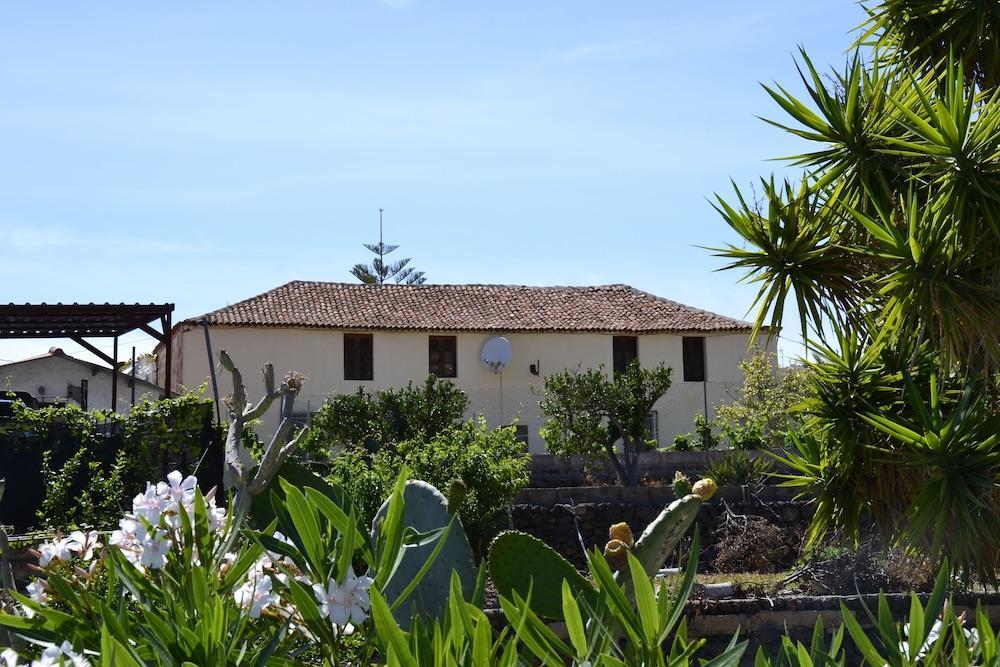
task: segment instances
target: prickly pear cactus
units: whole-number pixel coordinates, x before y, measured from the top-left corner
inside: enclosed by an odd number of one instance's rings
[[[666,559],[675,548],[693,523],[703,502],[709,499],[716,489],[715,482],[709,479],[697,482],[693,488],[693,492],[670,503],[646,528],[635,544],[634,553],[649,576],[654,576],[663,565]]]
[[[465,596],[470,598],[476,585],[477,571],[468,539],[459,518],[455,516],[455,522],[448,535],[444,546],[432,565],[411,595],[393,613],[401,628],[409,630],[414,613],[427,617],[441,617],[447,608],[451,574],[453,570],[458,573]],[[447,499],[432,485],[422,481],[407,481],[403,494],[404,505],[403,524],[422,533],[447,526],[453,517],[449,511]],[[436,547],[435,543],[407,548],[398,568],[382,592],[391,605],[416,576]],[[373,521],[372,540],[377,543],[380,525],[388,512],[388,499],[378,511]]]
[[[506,531],[497,536],[491,544],[488,559],[490,575],[499,594],[510,599],[513,590],[526,599],[531,589],[530,606],[539,616],[554,620],[562,620],[562,583],[565,578],[576,596],[584,598],[588,604],[593,605],[597,597],[596,589],[565,558],[539,539],[519,531]]]
[[[680,471],[676,471],[672,484],[673,489],[677,498],[681,498],[691,493],[692,489],[692,484],[689,478]]]

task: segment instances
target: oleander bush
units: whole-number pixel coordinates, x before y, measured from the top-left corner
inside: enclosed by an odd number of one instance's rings
[[[467,586],[458,571],[473,566],[453,561],[449,539],[462,533],[457,515],[422,533],[410,522],[430,507],[407,508],[410,502],[422,503],[427,494],[409,495],[405,472],[397,478],[376,530],[370,534],[357,515],[351,498],[340,490],[282,484],[282,494],[270,494],[275,521],[263,531],[247,530],[244,520],[217,505],[214,492],[202,494],[195,478],[175,472],[137,495],[113,532],[74,531],[38,545],[38,576],[23,593],[7,591],[14,604],[5,603],[0,625],[12,633],[13,646],[0,652],[0,665],[152,666],[181,665],[498,665],[568,664],[693,667],[736,667],[747,648],[737,635],[719,655],[704,655],[704,639],[689,639],[684,611],[697,569],[697,532],[681,577],[673,582],[651,580],[667,552],[635,541],[624,524],[614,527],[604,553],[596,549],[588,553],[588,578],[558,574],[554,553],[532,546],[528,535],[505,534],[522,547],[504,552],[521,562],[491,561],[489,570],[505,565],[517,583],[498,598],[507,626],[495,629],[483,610],[487,577],[484,566]],[[844,625],[828,636],[819,620],[810,647],[784,639],[776,656],[758,651],[756,666],[843,664],[857,656],[870,665],[999,665],[996,631],[981,610],[973,619],[957,612],[947,597],[950,567],[944,563],[928,601],[922,604],[914,595],[907,618],[893,618],[884,599],[867,614],[876,620],[874,636],[842,605]],[[674,529],[691,526],[702,498],[692,494],[661,513],[662,536],[674,544],[682,535]],[[424,585],[439,559],[457,564],[446,584]],[[421,601],[408,622],[400,618],[403,603],[413,596]],[[557,636],[544,622],[554,614],[565,623],[566,636]],[[703,480],[693,490],[708,497],[713,487]],[[432,612],[424,593],[443,603]],[[449,498],[445,518],[460,505]],[[547,577],[534,583],[532,572]]]

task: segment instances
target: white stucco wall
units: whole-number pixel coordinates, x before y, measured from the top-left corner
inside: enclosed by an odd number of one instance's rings
[[[513,348],[513,362],[500,377],[485,369],[479,361],[481,346],[493,335],[473,332],[373,332],[373,381],[344,381],[343,376],[343,331],[304,329],[214,327],[210,329],[213,351],[226,350],[242,372],[251,398],[261,392],[257,370],[269,361],[274,365],[277,378],[292,370],[307,373],[308,381],[297,401],[297,410],[318,409],[329,394],[355,391],[359,385],[374,390],[422,382],[428,373],[428,335],[457,335],[457,378],[452,380],[469,396],[470,414],[484,414],[491,425],[507,424],[516,419],[528,426],[531,452],[545,451],[538,430],[543,421],[534,389],[540,389],[545,376],[567,368],[612,366],[612,335],[583,333],[514,333],[506,335]],[[737,362],[748,355],[748,334],[706,334],[707,383],[682,381],[682,335],[654,334],[638,336],[639,361],[646,367],[663,362],[674,369],[672,387],[655,407],[658,414],[659,444],[668,445],[677,434],[691,432],[694,414],[704,411],[706,393],[710,416],[714,405],[729,400],[743,382]],[[182,327],[174,333],[175,389],[191,389],[210,380],[203,329],[186,330]],[[260,434],[269,437],[276,427],[276,409],[266,416]],[[228,373],[218,373],[220,398],[232,392]],[[528,365],[538,363],[541,375],[531,375]]]
[[[63,356],[46,356],[39,358],[0,366],[0,388],[4,391],[22,391],[47,401],[62,400],[76,404],[77,402],[67,400],[67,385],[80,386],[82,378],[88,381],[88,410],[106,410],[111,407],[112,377],[110,369],[101,369]],[[119,375],[117,408],[119,412],[127,412],[131,406],[131,391],[128,377]],[[153,398],[160,398],[162,391],[138,380],[136,386],[136,401],[147,395]]]

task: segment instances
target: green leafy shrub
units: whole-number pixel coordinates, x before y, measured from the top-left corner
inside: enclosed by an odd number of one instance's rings
[[[673,450],[681,452],[692,451],[692,446],[690,440],[690,436],[687,434],[679,434],[675,436],[673,443]]]
[[[0,438],[8,449],[7,455],[26,465],[35,460],[41,477],[8,475],[5,519],[20,529],[67,527],[82,525],[105,527],[113,525],[133,496],[142,490],[146,480],[157,476],[164,464],[190,470],[196,466],[206,446],[222,436],[212,420],[211,405],[199,390],[166,400],[142,400],[126,415],[102,411],[87,412],[72,404],[33,409],[18,402],[13,403],[12,416],[0,426]]]
[[[323,465],[337,448],[362,448],[373,451],[405,441],[420,438],[432,438],[447,429],[460,424],[468,408],[468,400],[464,392],[451,382],[429,375],[421,386],[416,386],[411,382],[406,387],[387,389],[371,393],[360,387],[355,393],[334,395],[313,415],[310,427],[300,445],[301,455]]]
[[[624,371],[609,377],[603,367],[586,369],[567,370],[546,377],[544,381],[544,395],[539,405],[547,420],[540,432],[550,453],[564,457],[578,453],[611,464],[622,486],[637,486],[640,480],[638,455],[655,447],[648,418],[653,406],[667,391],[671,385],[672,369],[662,364],[646,369],[634,359]]]
[[[717,406],[715,421],[721,432],[722,437],[732,448],[745,450],[781,447],[787,442],[788,419],[804,407],[804,403],[812,394],[812,374],[807,365],[784,369],[778,368],[775,355],[758,350],[750,357],[741,361],[739,367],[743,375],[743,384],[734,401]]]
[[[695,433],[697,437],[695,444],[698,449],[702,451],[707,451],[715,448],[718,444],[718,440],[713,431],[713,424],[701,414],[697,414],[694,419]]]
[[[460,510],[464,524],[474,547],[490,537],[504,521],[503,512],[518,491],[529,483],[528,458],[516,437],[514,427],[489,429],[482,418],[446,429],[426,440],[417,438],[402,442],[392,448],[385,448],[372,452],[360,447],[349,448],[339,453],[331,460],[329,479],[348,491],[365,520],[369,522],[404,466],[410,470],[413,478],[426,481],[446,490],[454,479],[461,479],[468,490]]]
[[[711,478],[720,486],[751,486],[763,483],[771,472],[773,467],[770,461],[762,456],[754,457],[741,450],[731,450],[726,452],[719,458],[709,463],[703,472],[702,476]]]

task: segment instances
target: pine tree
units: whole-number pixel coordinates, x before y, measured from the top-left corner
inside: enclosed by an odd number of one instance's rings
[[[392,262],[386,262],[386,256],[398,249],[398,245],[384,243],[382,234],[383,226],[382,216],[384,209],[379,208],[379,227],[380,235],[378,243],[367,243],[363,246],[376,255],[370,266],[365,264],[356,264],[350,271],[353,276],[363,283],[370,284],[382,284],[391,280],[397,283],[404,283],[410,285],[422,284],[426,282],[425,274],[408,265],[412,258],[407,258]]]

